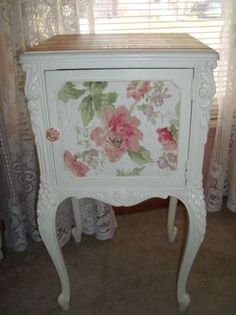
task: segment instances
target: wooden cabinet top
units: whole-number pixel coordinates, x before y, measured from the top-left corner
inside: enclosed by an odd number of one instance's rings
[[[164,50],[185,51],[193,50],[203,52],[214,51],[206,45],[189,35],[182,33],[159,33],[137,34],[133,34],[74,34],[56,35],[31,48],[27,49],[27,52],[35,52],[66,51],[106,51],[129,50],[153,50],[160,51]]]

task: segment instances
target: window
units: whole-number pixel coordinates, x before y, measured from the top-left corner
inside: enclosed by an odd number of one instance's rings
[[[151,32],[173,32],[188,33],[214,49],[219,50],[221,29],[223,25],[221,4],[220,0],[193,0],[189,1],[185,0],[90,0],[86,14],[80,21],[80,33],[118,33]],[[216,118],[217,114],[217,106],[216,101],[212,108],[211,118]]]

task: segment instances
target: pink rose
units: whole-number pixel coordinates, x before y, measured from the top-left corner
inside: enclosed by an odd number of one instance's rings
[[[139,148],[139,141],[143,136],[142,132],[137,128],[140,124],[139,118],[133,116],[132,117],[126,107],[122,106],[102,112],[101,118],[103,123],[103,127],[98,127],[92,130],[90,137],[96,144],[97,146],[101,146],[111,162],[114,162],[120,159],[124,153],[128,150],[133,151],[137,151]]]
[[[65,164],[72,172],[74,174],[77,176],[81,177],[86,176],[86,174],[89,170],[88,166],[80,162],[76,157],[77,156],[73,156],[69,151],[65,151],[64,154],[64,160]]]
[[[165,150],[169,151],[171,150],[175,150],[177,148],[177,144],[176,141],[173,136],[172,132],[167,129],[169,128],[160,128],[156,129],[156,131],[158,134],[158,139],[160,143],[164,146]]]
[[[145,94],[147,94],[150,89],[150,82],[148,81],[132,81],[129,85],[127,89],[127,96],[128,98],[131,97],[137,101],[138,101],[143,98]]]

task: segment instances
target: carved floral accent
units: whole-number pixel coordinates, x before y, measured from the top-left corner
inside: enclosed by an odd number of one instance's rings
[[[192,214],[195,218],[194,222],[197,224],[197,229],[199,233],[200,240],[201,242],[203,241],[206,229],[206,209],[202,184],[202,178],[200,178],[195,181],[193,185],[191,185],[188,189],[189,192],[188,203],[191,208],[191,212]]]
[[[205,144],[207,140],[208,128],[208,126],[210,118],[210,109],[212,101],[212,99],[215,94],[216,89],[215,88],[215,83],[213,74],[213,70],[215,69],[217,64],[216,61],[208,61],[203,64],[203,65],[200,71],[200,84],[198,92],[198,100],[201,111],[200,133],[201,137],[202,143]]]
[[[152,190],[145,192],[140,190],[140,191],[137,190],[136,192],[127,190],[119,190],[121,191],[117,191],[110,195],[107,201],[112,204],[118,206],[129,206],[134,205],[149,199],[152,198],[158,197],[163,198],[167,198],[168,193],[160,192],[160,190],[157,194],[156,190]]]
[[[57,197],[55,190],[55,188],[51,186],[49,182],[41,180],[39,193],[38,200],[37,210],[38,222],[39,230],[42,238],[45,232],[45,236],[48,228],[47,225],[49,221],[50,223],[49,216],[53,215],[55,216],[58,204]],[[53,227],[48,227],[51,228]]]
[[[83,191],[81,189],[77,191],[76,197],[79,199],[82,198],[91,198],[96,199],[113,206],[130,206],[135,205],[148,199],[158,197],[162,198],[166,198],[168,197],[168,193],[164,191],[158,191],[158,193],[156,189],[149,189],[146,191],[138,188],[134,190],[117,190],[119,189],[109,190],[105,191],[105,189],[99,190],[93,192]]]
[[[43,134],[42,125],[43,123],[41,113],[41,95],[40,90],[41,90],[40,81],[40,73],[37,65],[29,63],[22,65],[23,69],[26,73],[25,94],[28,100],[28,106],[30,113],[32,128],[35,137],[35,141],[37,148],[40,167],[41,177],[46,179],[46,174],[48,174],[47,163],[45,163],[44,156],[46,156],[44,145],[45,134]]]
[[[39,89],[39,73],[35,65],[31,64],[24,64],[22,67],[23,69],[26,73],[25,95],[29,101],[28,105],[30,109],[37,109],[39,104],[36,102],[39,98],[40,94]]]

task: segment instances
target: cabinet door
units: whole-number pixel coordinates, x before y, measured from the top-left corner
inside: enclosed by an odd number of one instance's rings
[[[97,179],[106,181],[109,186],[118,184],[121,178],[128,178],[135,184],[141,183],[137,179],[142,177],[146,180],[151,179],[158,185],[179,185],[185,183],[185,169],[188,153],[191,106],[191,85],[193,74],[193,69],[107,69],[105,70],[69,70],[49,71],[45,73],[46,79],[48,124],[47,128],[54,128],[59,130],[60,134],[59,140],[51,143],[57,184],[75,186],[94,183],[98,183]]]

